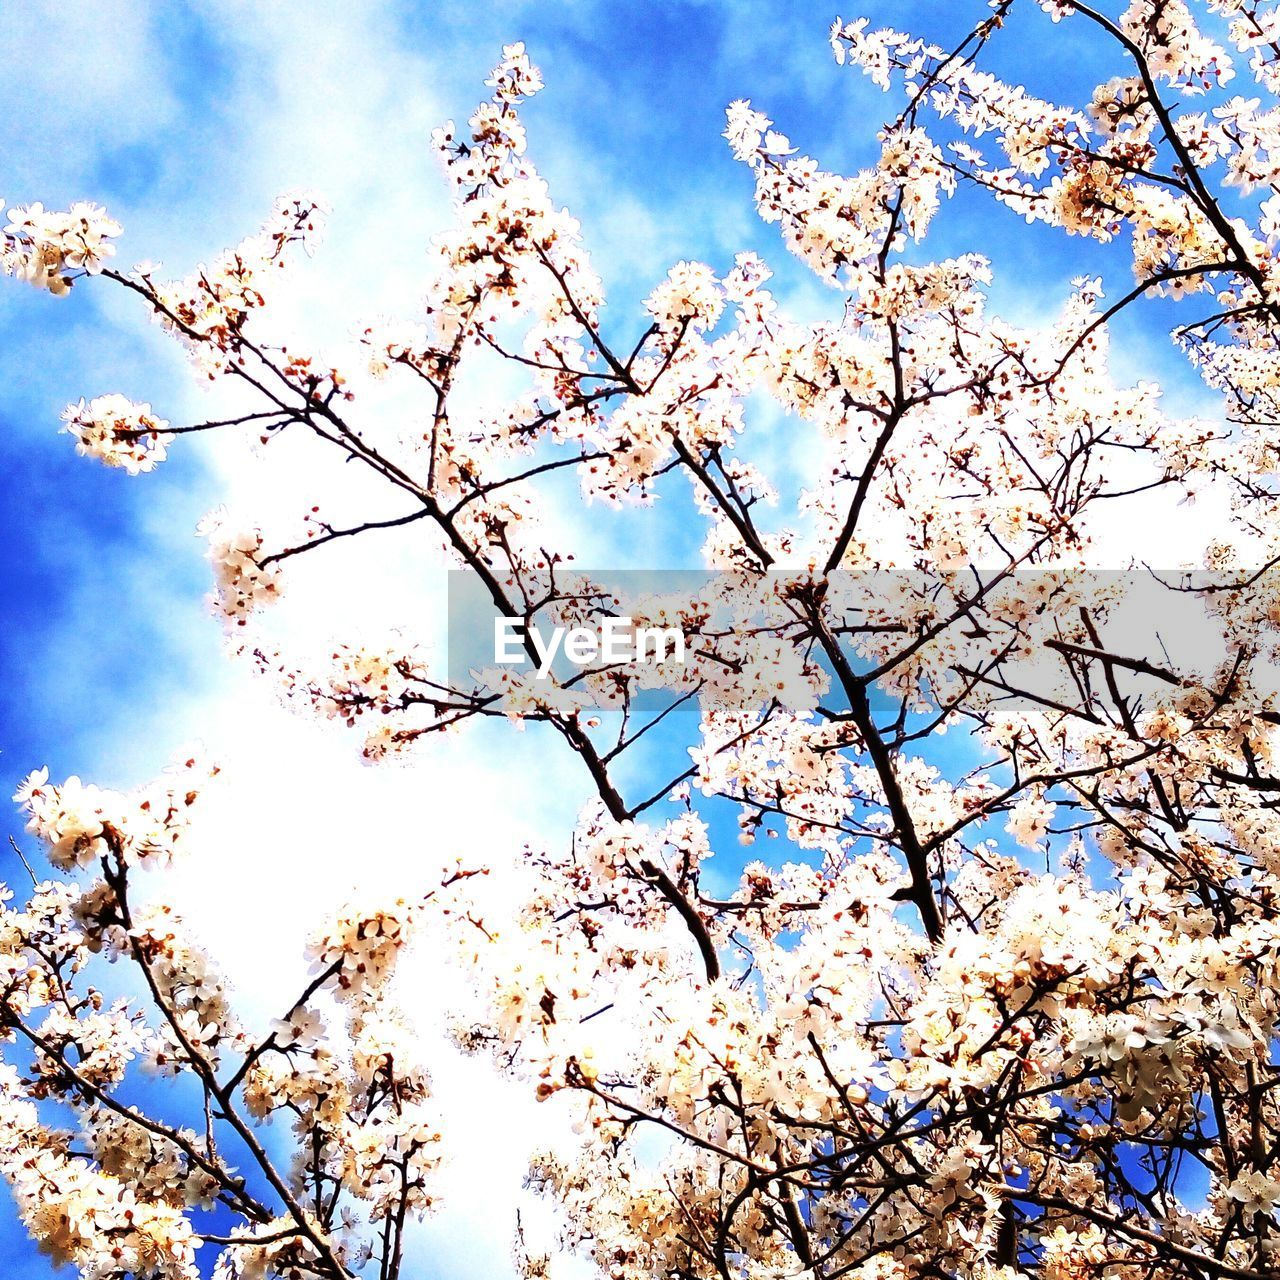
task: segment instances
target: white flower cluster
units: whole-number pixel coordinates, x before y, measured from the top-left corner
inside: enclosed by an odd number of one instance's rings
[[[412,741],[412,734],[398,739],[392,717],[418,702],[428,701],[434,688],[429,681],[425,656],[418,647],[397,637],[381,648],[340,645],[333,651],[331,664],[320,678],[304,681],[297,677],[295,687],[304,688],[308,699],[321,715],[337,718],[353,727],[360,718],[374,715],[379,721],[368,733],[364,754],[371,760],[380,759]]]
[[[0,239],[0,262],[5,272],[59,297],[69,292],[78,273],[99,274],[115,251],[115,246],[108,242],[121,234],[122,227],[97,205],[78,201],[65,211],[46,210],[41,203],[9,209],[9,220]]]
[[[281,575],[277,563],[264,563],[262,534],[259,529],[235,524],[222,508],[205,517],[196,531],[208,538],[208,558],[214,570],[215,589],[211,599],[214,606],[227,620],[243,627],[254,610],[278,598],[281,590]]]
[[[173,437],[166,430],[168,423],[154,416],[150,404],[137,404],[115,393],[95,398],[87,403],[83,399],[63,411],[64,430],[75,437],[77,452],[82,455],[95,457],[108,466],[122,468],[132,475],[150,471],[165,459],[168,446]]]
[[[944,196],[955,189],[955,178],[938,147],[918,128],[899,127],[883,133],[880,163],[850,178],[821,170],[811,157],[794,155],[795,149],[786,136],[770,128],[771,120],[741,99],[728,106],[725,134],[736,157],[748,163],[756,177],[756,204],[763,220],[781,224],[789,248],[832,284],[842,279],[858,287],[873,279],[883,244],[895,247],[902,232],[921,239]]]
[[[532,97],[543,88],[544,83],[540,70],[530,62],[523,41],[504,45],[502,59],[484,83],[493,88],[495,103],[512,107],[524,98]]]
[[[198,797],[202,778],[196,773],[194,761],[188,761],[178,775],[129,794],[98,789],[73,776],[58,785],[48,783],[49,768],[41,768],[27,777],[13,797],[28,814],[27,828],[45,843],[52,864],[62,870],[91,865],[112,856],[129,865],[166,865],[181,852],[191,810]]]
[[[671,331],[687,325],[699,330],[713,328],[723,308],[723,296],[720,284],[711,268],[702,263],[680,262],[671,269],[666,280],[656,288],[646,301],[645,307],[662,330]]]
[[[354,905],[340,912],[330,925],[316,934],[309,944],[308,953],[313,972],[321,973],[336,965],[337,971],[332,980],[342,999],[360,1007],[368,1007],[386,985],[403,950],[409,942],[417,915],[417,909],[403,898],[390,902],[364,906]]]
[[[272,275],[287,266],[287,250],[296,245],[309,250],[314,244],[322,222],[322,206],[316,198],[305,194],[282,197],[259,231],[183,280],[157,286],[147,274],[141,277],[146,287],[154,293],[159,320],[187,345],[198,367],[213,378],[239,357],[244,329],[251,316],[266,305]]]
[[[198,1241],[180,1206],[141,1199],[123,1182],[55,1149],[33,1154],[22,1163],[5,1162],[20,1216],[55,1266],[75,1265],[82,1280],[114,1280],[127,1275],[143,1280],[200,1280],[195,1254]]]

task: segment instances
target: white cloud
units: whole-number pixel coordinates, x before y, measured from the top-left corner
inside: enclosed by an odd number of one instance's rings
[[[51,0],[39,0],[7,15],[4,49],[1,53],[6,93],[5,197],[19,197],[19,186],[47,192],[47,200],[56,200],[66,184],[79,183],[94,170],[105,151],[140,142],[172,123],[180,108],[161,75],[165,57],[146,6],[123,0],[66,4]]]

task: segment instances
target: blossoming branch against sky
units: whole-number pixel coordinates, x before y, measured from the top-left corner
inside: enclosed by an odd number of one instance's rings
[[[1280,1236],[1276,771],[1277,451],[1275,249],[1280,228],[1280,16],[1254,0],[874,2],[850,12],[777,0],[362,5],[29,4],[7,15],[0,411],[13,453],[5,472],[0,779],[16,797],[1,908],[0,1273],[25,1280],[68,1266],[91,1280],[556,1276],[769,1278],[1273,1277]],[[670,662],[610,648],[620,628],[671,641]]]

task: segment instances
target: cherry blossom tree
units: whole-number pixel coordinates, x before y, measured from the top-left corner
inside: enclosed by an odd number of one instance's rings
[[[516,1240],[519,1273],[546,1277],[574,1253],[610,1277],[1042,1280],[1280,1275],[1279,847],[1275,622],[1280,619],[1277,240],[1280,235],[1280,15],[1249,0],[1136,0],[1117,18],[1074,0],[1040,0],[1041,20],[1087,31],[1102,79],[1086,104],[1053,104],[986,71],[1015,0],[997,0],[956,48],[837,19],[834,55],[890,93],[875,165],[849,178],[822,170],[747,101],[730,105],[725,138],[754,181],[758,212],[842,303],[820,324],[789,319],[760,258],[674,265],[627,330],[609,320],[575,220],[555,204],[528,156],[520,108],[542,85],[522,46],[508,46],[469,125],[433,136],[455,199],[455,224],[430,247],[433,276],[416,320],[363,322],[343,368],[272,325],[272,284],[321,222],[312,198],[284,199],[260,232],[180,281],[113,265],[119,226],[97,207],[11,209],[3,249],[8,271],[57,296],[97,287],[126,290],[180,343],[229,408],[216,418],[179,426],[115,393],[76,403],[64,416],[79,451],[132,473],[153,471],[190,432],[247,431],[347,460],[374,506],[350,526],[308,512],[287,538],[219,512],[206,523],[218,610],[245,656],[305,707],[363,728],[368,758],[419,750],[486,717],[531,727],[577,762],[593,797],[559,845],[525,852],[520,913],[496,907],[486,860],[466,850],[414,900],[353,905],[315,932],[310,985],[268,1030],[250,1027],[199,941],[138,879],[177,856],[214,769],[193,762],[130,796],[35,772],[17,795],[54,874],[0,914],[5,1039],[0,1163],[33,1238],[86,1277],[194,1277],[213,1253],[218,1278],[406,1276],[406,1241],[435,1198],[442,1117],[403,1017],[395,964],[420,930],[446,937],[472,982],[453,1034],[563,1114],[567,1147],[535,1157],[529,1179],[557,1208],[556,1247]],[[498,666],[451,674],[413,645],[340,635],[323,670],[274,649],[257,629],[288,590],[290,562],[351,538],[420,537],[469,575],[501,617],[599,626],[620,604],[541,523],[566,475],[608,516],[643,521],[654,499],[685,500],[699,523],[703,585],[631,601],[632,621],[677,627],[689,643],[684,663],[608,662],[543,677]],[[1128,244],[1134,275],[1119,287],[1082,277],[1042,325],[1020,328],[987,311],[988,261],[978,252],[932,262],[917,245],[962,185],[1066,236]],[[1196,574],[1160,574],[1154,585],[1212,629],[1217,643],[1186,653],[1131,642],[1120,623],[1131,582],[1116,514],[1161,493],[1209,507]],[[1108,343],[1130,307],[1164,298],[1176,345],[1223,404],[1212,420],[1169,415],[1156,386],[1113,376]],[[753,420],[767,397],[807,443],[804,493],[785,505],[761,461]],[[498,415],[477,416],[460,393],[470,370],[501,366],[525,387]],[[774,844],[718,896],[707,865],[730,813],[742,844]],[[131,1086],[139,1066],[182,1081],[194,1103],[189,1125],[170,1123]],[[399,433],[365,410],[372,379],[398,380],[421,408]],[[138,997],[110,1003],[91,982],[104,960],[130,970]],[[627,764],[684,725],[692,731],[671,769]],[[292,1125],[289,1162],[263,1134]]]

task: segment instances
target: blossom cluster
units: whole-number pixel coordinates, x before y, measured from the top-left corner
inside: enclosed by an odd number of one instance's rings
[[[65,211],[47,210],[40,203],[9,209],[9,221],[0,237],[0,264],[5,272],[58,296],[66,296],[79,275],[100,275],[116,250],[111,240],[120,236],[123,228],[98,205],[78,201]]]
[[[149,268],[140,271],[140,280],[152,300],[153,314],[187,346],[198,369],[212,378],[243,358],[247,327],[252,317],[267,305],[273,276],[288,264],[288,252],[293,246],[313,247],[321,225],[322,205],[310,195],[283,196],[260,230],[183,280],[156,284]]]
[[[263,536],[259,530],[235,523],[223,509],[211,514],[202,523],[198,531],[208,538],[208,557],[214,571],[215,591],[211,599],[216,609],[231,622],[244,626],[252,611],[277,598],[282,587],[279,566],[268,561],[264,553]]]
[[[365,1234],[372,1222],[394,1232],[434,1207],[440,1131],[428,1077],[388,987],[420,907],[406,903],[351,909],[317,934],[309,953],[315,975],[294,1006],[256,1035],[236,1011],[236,995],[172,908],[139,895],[134,873],[165,867],[197,788],[189,761],[177,775],[129,796],[83,787],[75,778],[53,786],[42,769],[17,794],[59,879],[39,884],[21,909],[0,894],[1,1043],[30,1056],[26,1071],[0,1064],[0,1164],[26,1227],[57,1265],[72,1264],[92,1280],[198,1280],[203,1245],[220,1247],[213,1274],[230,1278],[300,1274],[344,1275],[368,1256]],[[182,1127],[134,1106],[138,1067],[165,1077],[188,1076],[203,1094],[205,1115],[197,1127]],[[102,958],[132,970],[148,1000],[107,1003],[89,975]],[[294,1125],[299,1155],[292,1169],[278,1169],[253,1129],[278,1116]],[[229,1140],[242,1145],[276,1200],[264,1201],[222,1152]],[[76,1123],[71,1130],[54,1127],[37,1104],[53,1098]],[[229,1209],[244,1219],[229,1241],[216,1217]]]
[[[198,797],[200,783],[194,759],[172,778],[145,788],[126,798],[84,783],[74,776],[59,784],[49,784],[47,767],[29,774],[14,797],[28,815],[27,829],[47,844],[50,861],[61,871],[91,865],[110,855],[117,856],[130,865],[166,864],[181,852],[191,810]]]
[[[149,471],[165,459],[172,436],[166,432],[167,423],[152,414],[150,405],[133,403],[121,395],[112,394],[98,397],[87,403],[82,400],[64,410],[65,430],[76,438],[77,453],[95,457],[108,466],[123,468],[130,476]]]

